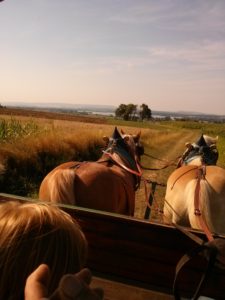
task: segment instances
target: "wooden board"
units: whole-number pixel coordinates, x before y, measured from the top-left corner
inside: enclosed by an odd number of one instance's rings
[[[123,299],[130,300],[174,300],[174,296],[170,295],[164,293],[158,292],[144,288],[139,287],[135,285],[124,284],[124,283],[119,282],[101,278],[97,277],[93,277],[91,285],[93,288],[96,287],[100,287],[104,289],[104,300],[125,300]]]
[[[101,278],[108,281],[120,283],[148,290],[157,291],[171,296],[176,265],[179,260],[187,251],[196,247],[196,243],[174,227],[153,223],[146,221],[109,213],[105,213],[93,210],[63,205],[62,208],[74,217],[79,223],[86,236],[89,246],[89,251],[88,266],[97,278]],[[193,294],[204,270],[206,262],[198,258],[190,262],[182,272],[179,282],[179,287],[183,296],[189,297]],[[217,299],[225,299],[225,272],[219,269],[215,269],[209,281],[202,292],[203,295]],[[17,197],[10,195],[0,194],[0,201],[14,200],[27,201],[36,201],[31,199]],[[198,231],[191,231],[205,240],[204,234]],[[224,235],[219,237],[225,239]]]

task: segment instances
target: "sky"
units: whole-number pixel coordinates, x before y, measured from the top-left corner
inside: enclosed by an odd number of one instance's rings
[[[30,103],[36,102],[84,104],[106,104],[118,106],[131,103],[139,105],[146,103],[151,110],[201,112],[225,115],[225,0],[84,0],[5,0],[0,3],[0,105],[16,101]]]

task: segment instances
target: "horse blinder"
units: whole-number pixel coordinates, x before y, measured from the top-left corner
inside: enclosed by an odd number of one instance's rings
[[[136,150],[138,157],[142,157],[140,156],[144,155],[144,147],[142,145],[138,144],[136,146]]]

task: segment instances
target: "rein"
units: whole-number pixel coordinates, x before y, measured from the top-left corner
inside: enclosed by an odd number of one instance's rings
[[[225,258],[224,254],[225,248],[225,242],[222,238],[217,238],[210,241],[206,242],[196,235],[181,226],[177,224],[173,223],[175,227],[189,238],[193,240],[197,245],[197,246],[192,249],[182,256],[178,262],[176,266],[175,275],[173,286],[173,293],[176,300],[182,300],[179,293],[178,282],[178,277],[180,273],[184,268],[187,263],[197,256],[200,256],[206,259],[206,266],[204,271],[197,286],[196,290],[191,300],[195,300],[199,299],[200,293],[202,289],[206,286],[208,280],[212,278],[212,273],[215,267],[225,270]]]
[[[206,267],[205,268],[195,291],[194,294],[191,299],[194,300],[200,299],[199,298],[202,288],[206,286],[207,282],[209,279],[217,260],[217,256],[219,252],[219,250],[215,244],[211,243],[203,243],[205,242],[193,234],[182,229],[181,227],[174,224],[177,228],[178,229],[185,234],[199,245],[189,251],[184,255],[181,258],[178,262],[176,266],[174,282],[173,283],[173,292],[175,300],[179,300],[183,299],[180,296],[178,285],[178,277],[180,273],[188,262],[192,260],[196,256],[200,255],[207,259]]]
[[[143,167],[145,166],[141,165],[141,168],[145,170],[150,170],[154,171],[161,170],[165,169],[170,166],[176,166],[178,165],[174,162],[181,157],[179,156],[175,159],[169,162],[167,160],[158,158],[146,153],[142,154],[146,156],[162,162],[165,162],[166,163],[163,167],[159,168],[153,168]]]

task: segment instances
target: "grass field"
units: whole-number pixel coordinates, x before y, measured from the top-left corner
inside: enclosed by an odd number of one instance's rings
[[[17,195],[37,197],[39,185],[46,174],[56,166],[63,162],[74,160],[78,161],[89,160],[97,160],[101,155],[101,151],[104,146],[102,138],[105,135],[110,136],[115,126],[128,132],[132,133],[136,133],[141,129],[141,139],[145,148],[145,152],[156,158],[143,157],[142,162],[143,166],[150,168],[159,168],[177,159],[178,156],[182,154],[185,149],[185,142],[193,142],[199,137],[201,133],[219,137],[218,143],[219,157],[218,166],[225,167],[225,124],[218,124],[182,121],[175,121],[127,122],[111,118],[80,116],[66,114],[21,110],[0,109],[0,191]],[[150,219],[158,221],[160,217],[158,213],[158,207],[162,209],[165,191],[165,186],[168,176],[176,166],[172,165],[165,169],[160,171],[144,171],[144,178],[158,183],[156,190],[154,202],[154,208]],[[142,182],[140,190],[137,191],[135,217],[143,218],[146,207],[146,199],[144,191],[144,183]]]

